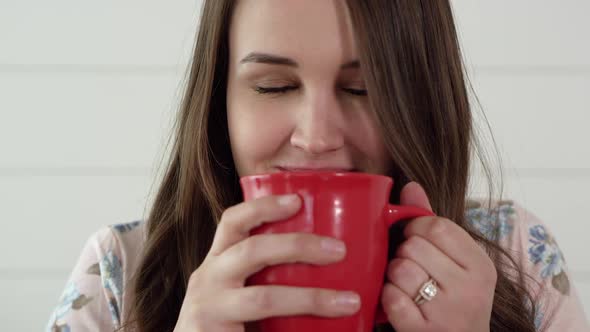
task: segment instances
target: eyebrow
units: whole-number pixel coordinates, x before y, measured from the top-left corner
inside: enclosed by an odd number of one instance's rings
[[[240,64],[251,63],[258,63],[276,65],[282,65],[297,68],[300,66],[295,60],[289,58],[271,54],[265,53],[255,52],[251,52],[245,57],[240,61]],[[360,68],[360,60],[354,60],[341,65],[341,69],[345,69]]]

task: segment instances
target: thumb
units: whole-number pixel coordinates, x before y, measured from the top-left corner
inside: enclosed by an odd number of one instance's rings
[[[433,212],[429,200],[425,191],[419,183],[411,181],[402,188],[400,195],[400,205],[405,205],[414,206],[426,209]]]

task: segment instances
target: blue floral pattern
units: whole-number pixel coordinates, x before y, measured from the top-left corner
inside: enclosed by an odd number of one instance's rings
[[[81,329],[88,330],[89,325],[94,327],[93,331],[112,330],[121,326],[122,318],[122,306],[124,290],[124,268],[121,258],[124,254],[117,242],[129,241],[136,244],[142,239],[141,232],[134,231],[143,224],[143,219],[132,222],[112,225],[95,233],[87,242],[71,277],[60,299],[59,304],[52,314],[46,328],[46,332],[66,332],[77,331]],[[101,315],[106,305],[110,313],[110,317],[101,317],[95,321],[91,321],[98,312],[82,314],[76,312],[83,308],[87,310],[99,310]],[[92,297],[84,296],[91,293]]]
[[[540,332],[542,323],[543,323],[544,313],[541,308],[542,308],[542,304],[539,302],[533,304],[529,301],[525,301],[525,306],[530,310],[534,304],[535,312],[535,316],[534,320],[535,330]]]
[[[465,215],[467,222],[488,240],[499,240],[507,236],[514,228],[514,222],[515,210],[512,202],[506,201],[491,209],[479,207],[471,208],[467,210]]]
[[[569,278],[565,272],[565,261],[563,255],[554,238],[547,231],[543,225],[534,225],[529,228],[529,241],[530,245],[528,251],[530,260],[532,263],[541,267],[540,275],[542,279],[551,278],[553,287],[565,295],[569,294],[570,286]]]
[[[107,251],[107,253],[99,263],[102,282],[104,287],[107,292],[108,301],[108,305],[113,321],[119,324],[120,322],[120,315],[119,304],[122,303],[123,285],[123,275],[121,261],[112,251]]]
[[[543,322],[544,314],[538,306],[536,313],[536,315],[534,321],[535,329],[538,331],[540,331],[542,322]]]
[[[143,221],[139,220],[137,221],[136,221],[128,223],[117,224],[110,226],[114,229],[120,233],[124,233],[128,232],[132,230],[141,224],[142,222]]]
[[[54,332],[70,332],[70,327],[66,323],[62,323],[61,320],[71,309],[79,310],[91,301],[93,299],[84,295],[79,292],[74,282],[69,282],[66,286],[59,300],[59,304],[53,313],[53,318],[49,321],[53,322],[46,328],[47,331]]]

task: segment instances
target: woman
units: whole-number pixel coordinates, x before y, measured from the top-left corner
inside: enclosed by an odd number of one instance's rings
[[[381,300],[390,323],[377,328],[382,331],[582,331],[588,329],[576,292],[570,283],[561,253],[541,221],[512,202],[476,203],[466,200],[471,152],[476,148],[470,109],[451,9],[448,1],[416,0],[326,1],[206,0],[186,93],[179,115],[170,162],[147,221],[108,227],[90,237],[49,327],[52,331],[109,330],[170,331],[231,331],[256,330],[255,321],[267,317],[310,313],[328,318],[354,314],[361,305],[357,295],[346,290],[275,287],[244,287],[245,278],[263,266],[296,261],[313,264],[330,264],[341,260],[347,252],[344,243],[308,234],[295,234],[248,237],[248,231],[260,223],[283,219],[297,212],[302,203],[294,197],[269,197],[242,204],[238,178],[250,174],[307,169],[325,169],[385,174],[396,180],[391,200],[433,210],[440,218],[418,218],[408,222],[398,248],[390,247],[390,261]],[[438,293],[416,295],[427,286]]]

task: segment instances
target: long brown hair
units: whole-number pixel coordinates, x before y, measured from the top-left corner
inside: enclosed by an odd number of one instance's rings
[[[451,219],[468,231],[475,240],[486,248],[496,265],[498,277],[490,326],[491,331],[535,331],[534,320],[536,311],[533,298],[525,286],[525,275],[517,264],[495,241],[487,239],[470,227],[465,218],[472,153],[480,157],[485,155],[474,132],[463,64],[449,0],[347,0],[354,26],[372,111],[395,167],[389,175],[396,179],[390,200],[397,201],[402,187],[410,180],[419,182],[426,190],[435,214]],[[133,282],[134,296],[126,326],[145,332],[172,331],[177,320],[190,275],[203,261],[211,245],[219,218],[225,209],[240,202],[242,196],[230,149],[225,105],[228,65],[228,31],[235,0],[205,0],[186,90],[177,119],[170,158],[147,220],[147,237],[141,262]],[[492,177],[484,158],[480,158],[487,175]],[[379,327],[379,331],[389,331],[392,327]],[[396,250],[392,246],[390,255]]]

